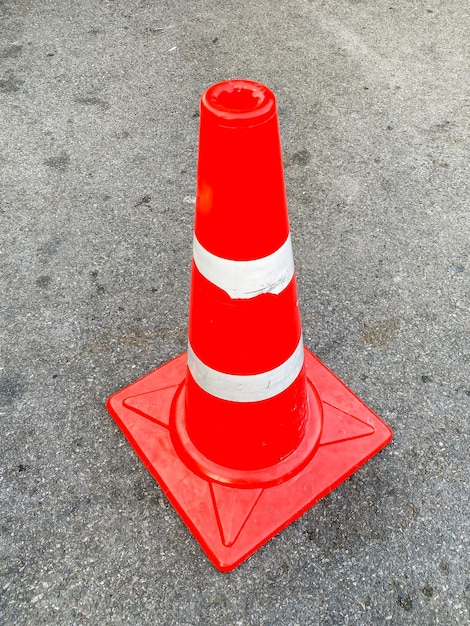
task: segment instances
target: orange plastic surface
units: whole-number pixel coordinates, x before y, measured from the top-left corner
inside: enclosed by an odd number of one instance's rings
[[[271,538],[335,488],[388,443],[392,437],[391,429],[359,399],[306,348],[305,361],[309,385],[316,390],[315,396],[320,399],[323,415],[323,423],[314,455],[302,469],[279,484],[263,486],[267,481],[248,480],[245,486],[238,475],[234,479],[237,486],[231,486],[227,476],[204,477],[198,468],[192,468],[178,455],[179,438],[176,433],[177,422],[183,418],[184,404],[177,400],[186,376],[186,354],[181,355],[110,397],[107,404],[109,411],[128,439],[137,454],[160,485],[162,489],[215,566],[222,571],[229,571],[237,566]],[[274,467],[270,470],[275,474],[279,469]]]

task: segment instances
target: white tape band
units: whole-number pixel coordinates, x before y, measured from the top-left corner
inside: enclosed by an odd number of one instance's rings
[[[268,399],[277,395],[287,389],[295,380],[301,371],[304,361],[304,354],[303,341],[302,336],[293,354],[281,365],[269,371],[253,375],[233,375],[220,372],[211,368],[202,362],[195,354],[190,345],[188,345],[188,367],[196,383],[209,394],[223,400],[238,402],[253,402]]]
[[[223,290],[233,299],[249,299],[265,293],[279,294],[287,287],[294,274],[294,263],[290,233],[284,244],[276,251],[270,255],[256,260],[240,261],[231,260],[216,256],[205,249],[194,236],[193,245],[193,259],[200,273],[209,281]]]

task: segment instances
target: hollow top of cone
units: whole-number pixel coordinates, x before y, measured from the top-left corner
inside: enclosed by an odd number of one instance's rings
[[[211,86],[203,94],[201,100],[201,114],[208,114],[214,117],[214,121],[219,125],[240,128],[257,125],[265,122],[276,114],[276,101],[273,93],[268,87],[254,81],[237,79],[220,82]]]

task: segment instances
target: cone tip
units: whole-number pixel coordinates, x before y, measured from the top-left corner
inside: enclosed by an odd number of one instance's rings
[[[203,93],[201,100],[201,116],[206,112],[215,117],[218,123],[222,125],[238,127],[251,126],[263,123],[272,117],[276,111],[276,102],[274,94],[269,88],[262,84],[254,81],[241,79],[233,79],[214,84]]]

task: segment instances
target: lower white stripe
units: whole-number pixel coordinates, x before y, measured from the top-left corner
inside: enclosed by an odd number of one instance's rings
[[[289,387],[297,377],[301,370],[304,362],[304,354],[303,341],[302,336],[293,354],[281,365],[269,371],[253,375],[232,375],[216,371],[205,364],[196,356],[190,345],[188,345],[188,367],[193,377],[199,386],[208,393],[220,399],[238,402],[253,402],[268,399],[277,395]]]
[[[227,259],[214,255],[204,248],[194,236],[193,245],[193,258],[198,269],[205,278],[226,292],[233,299],[249,299],[265,293],[279,294],[287,287],[294,274],[294,263],[290,233],[284,244],[276,251],[270,255],[256,260],[236,261]]]

